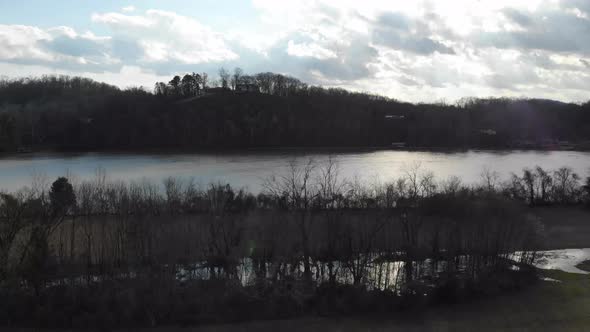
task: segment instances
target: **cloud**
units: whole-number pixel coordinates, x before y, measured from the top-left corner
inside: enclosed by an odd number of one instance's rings
[[[526,12],[513,9],[505,9],[501,12],[508,17],[511,22],[515,22],[524,29],[518,30],[476,31],[471,37],[478,47],[495,47],[505,49],[521,49],[542,50],[565,53],[565,52],[586,54],[590,53],[590,20],[584,18],[560,8],[560,9],[539,10],[534,12]]]
[[[0,25],[0,60],[7,61],[30,59],[42,61],[50,61],[53,59],[53,55],[39,47],[37,43],[40,41],[44,41],[51,40],[51,35],[45,31],[36,27],[17,25]]]
[[[30,26],[14,25],[0,25],[0,61],[12,63],[50,65],[57,68],[70,69],[84,69],[88,71],[108,69],[119,62],[108,53],[108,45],[110,38],[97,36],[89,32],[82,34],[77,33],[74,29],[64,26],[47,29],[42,29]]]
[[[373,41],[378,44],[399,50],[403,50],[422,55],[428,55],[436,52],[448,54],[454,54],[453,49],[431,38],[429,28],[422,22],[418,19],[413,20],[405,15],[398,13],[387,12],[379,16],[377,20],[373,24]]]
[[[147,18],[143,16],[135,15],[130,15],[112,12],[112,13],[97,14],[93,14],[91,18],[93,22],[102,23],[106,24],[110,26],[115,29],[121,29],[130,28],[134,29],[139,28],[150,28],[154,23]]]
[[[533,24],[533,19],[528,15],[516,9],[512,8],[506,8],[501,11],[504,16],[513,22],[519,25],[524,28],[529,27]]]
[[[315,58],[321,60],[333,58],[337,58],[336,53],[317,44],[312,43],[308,43],[296,44],[293,40],[289,40],[287,50],[287,54],[298,57],[310,57]]]
[[[452,100],[465,96],[512,95],[578,100],[585,95],[590,73],[590,0],[500,0],[488,1],[456,0],[450,1],[364,0],[361,4],[353,0],[308,0],[285,2],[270,0],[253,0],[256,17],[228,28],[216,25],[215,20],[201,21],[178,12],[155,10],[140,11],[129,5],[116,12],[95,12],[88,21],[105,32],[103,36],[65,26],[46,28],[18,25],[0,25],[0,63],[26,71],[32,68],[87,75],[121,85],[145,84],[152,80],[192,71],[207,72],[214,78],[220,66],[231,69],[238,66],[249,72],[271,71],[295,76],[309,83],[383,93],[393,97],[415,101],[426,101],[444,98]]]
[[[118,13],[92,14],[92,20],[97,23],[102,23],[111,28],[114,40],[123,40],[129,44],[132,39],[136,41],[135,50],[142,49],[144,53],[137,63],[149,65],[150,63],[173,62],[179,62],[185,64],[196,64],[212,62],[218,62],[237,59],[239,56],[230,49],[222,35],[194,19],[171,12],[158,10],[148,10],[142,15],[129,15]]]
[[[561,0],[560,4],[563,8],[568,9],[577,9],[581,12],[588,14],[590,14],[590,3],[586,0]]]

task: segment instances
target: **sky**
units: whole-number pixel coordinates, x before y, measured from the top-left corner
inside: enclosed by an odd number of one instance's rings
[[[294,76],[310,84],[374,93],[410,102],[456,101],[463,97],[486,97],[499,96],[543,98],[582,103],[590,98],[590,0],[312,0],[290,1],[268,0],[202,0],[198,1],[162,0],[127,1],[23,0],[0,0],[0,77],[18,77],[57,74],[84,76],[125,88],[142,86],[151,89],[156,81],[169,81],[171,76],[191,72],[207,72],[214,78],[220,66],[230,70],[238,66],[248,73],[270,71]]]

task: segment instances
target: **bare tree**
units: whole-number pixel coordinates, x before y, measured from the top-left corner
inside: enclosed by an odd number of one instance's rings
[[[233,90],[236,90],[237,86],[241,84],[242,83],[243,71],[241,68],[237,67],[234,70],[234,72],[231,78],[231,86]]]
[[[33,198],[25,195],[23,191],[15,195],[0,193],[0,282],[7,278],[9,271],[9,265],[8,258],[17,236],[30,222],[26,217],[26,212],[28,208],[27,202]]]
[[[209,81],[208,80],[208,74],[205,72],[204,71],[201,75],[201,79],[202,89],[204,90],[208,88]]]
[[[407,185],[408,193],[409,198],[413,200],[417,199],[420,194],[420,176],[421,162],[415,162],[409,165],[405,165],[402,167],[402,171],[404,174],[405,181]]]
[[[480,175],[481,178],[483,183],[483,187],[488,191],[491,192],[495,191],[498,183],[500,179],[498,172],[494,171],[492,171],[489,167],[485,166]]]
[[[567,167],[563,167],[554,172],[553,179],[554,189],[556,200],[561,203],[570,203],[574,201],[577,193],[580,177],[571,168]]]
[[[537,179],[539,183],[540,199],[541,203],[547,203],[551,189],[553,181],[552,177],[544,170],[538,165],[535,169]]]
[[[228,71],[224,68],[220,68],[218,73],[220,82],[222,88],[226,89],[229,87],[230,75]]]

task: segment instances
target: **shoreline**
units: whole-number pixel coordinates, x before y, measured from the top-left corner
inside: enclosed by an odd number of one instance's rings
[[[569,149],[515,148],[496,148],[474,147],[465,148],[455,147],[413,147],[403,148],[381,147],[342,147],[334,146],[312,147],[299,146],[295,147],[247,147],[241,148],[237,147],[219,148],[186,149],[182,148],[158,148],[136,149],[112,149],[84,150],[70,149],[66,150],[54,149],[42,149],[23,152],[0,152],[0,160],[7,157],[45,155],[82,155],[87,154],[110,155],[119,155],[123,154],[134,155],[152,155],[179,154],[183,155],[200,154],[218,155],[242,153],[248,152],[257,153],[277,153],[290,152],[303,154],[312,153],[320,153],[331,154],[331,152],[342,153],[366,153],[383,151],[402,152],[421,152],[444,153],[452,154],[459,153],[477,152],[498,153],[512,153],[535,152],[540,153],[563,152],[569,152],[590,153],[590,149]]]

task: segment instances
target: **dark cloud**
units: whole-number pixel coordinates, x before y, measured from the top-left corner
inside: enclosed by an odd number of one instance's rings
[[[77,57],[90,56],[99,56],[108,51],[104,42],[97,41],[83,38],[71,38],[67,36],[59,36],[50,41],[44,40],[39,42],[43,47],[53,52]]]
[[[519,85],[533,85],[540,82],[540,78],[533,69],[524,65],[517,65],[502,71],[487,76],[485,80],[488,85],[494,88],[517,91]]]
[[[502,31],[504,32],[480,33],[475,37],[474,43],[479,46],[490,47],[494,47],[502,49],[526,49],[543,50],[559,52],[573,52],[582,51],[582,46],[578,41],[566,37],[559,33],[523,32],[512,32]]]
[[[506,8],[502,10],[502,14],[513,22],[521,26],[522,27],[528,27],[532,25],[534,20],[530,15],[526,14],[519,10],[512,8]]]
[[[313,57],[300,57],[287,54],[287,45],[290,40],[300,43],[315,42],[302,33],[296,33],[287,37],[276,43],[269,53],[267,58],[264,64],[276,71],[286,71],[291,74],[314,83],[316,77],[310,73],[313,71],[319,73],[326,78],[337,80],[353,80],[365,78],[371,75],[367,65],[376,60],[378,53],[376,49],[370,45],[369,39],[365,36],[358,34],[348,33],[346,45],[337,45],[337,58],[320,59]]]
[[[541,12],[526,16],[527,28],[525,31],[510,31],[488,32],[478,31],[468,38],[473,42],[475,46],[484,47],[494,47],[502,49],[540,50],[553,51],[553,52],[590,53],[590,21],[572,14],[561,11],[552,10],[554,11]]]
[[[429,36],[430,32],[427,24],[418,19],[412,20],[403,14],[394,12],[388,12],[379,16],[373,25],[372,41],[377,44],[393,49],[406,51],[421,55],[428,55],[437,52],[444,54],[455,54],[454,50],[440,42],[433,39]]]

